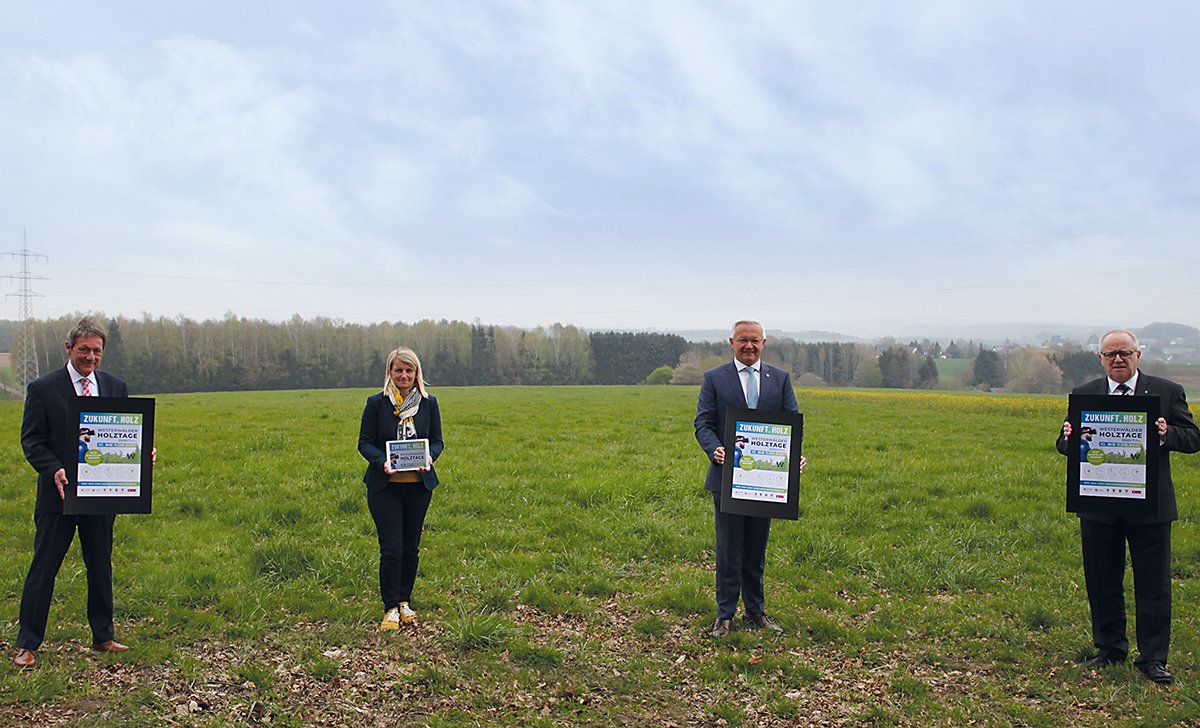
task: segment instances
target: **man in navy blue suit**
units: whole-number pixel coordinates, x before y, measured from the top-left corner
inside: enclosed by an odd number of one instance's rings
[[[66,467],[77,467],[82,440],[68,435],[67,420],[69,399],[81,396],[127,397],[127,383],[98,369],[106,339],[105,329],[89,317],[83,318],[70,333],[65,344],[69,360],[66,365],[28,384],[21,431],[21,442],[26,459],[39,475],[34,515],[35,527],[34,554],[22,594],[15,666],[32,667],[36,662],[36,653],[44,638],[56,577],[77,529],[87,573],[88,594],[87,613],[93,637],[92,650],[115,653],[129,649],[114,640],[112,572],[113,514],[63,515],[64,486],[68,484]]]
[[[765,337],[764,328],[756,321],[738,321],[733,327],[730,341],[734,354],[734,361],[705,372],[699,396],[694,426],[697,440],[709,458],[710,463],[704,487],[713,494],[716,541],[716,596],[718,611],[712,635],[722,637],[730,634],[740,596],[745,610],[744,619],[758,627],[783,631],[766,616],[763,578],[770,525],[770,518],[723,513],[721,509],[722,466],[726,457],[722,442],[727,407],[737,407],[798,413],[799,409],[788,371],[760,363]],[[807,462],[801,457],[801,470]]]

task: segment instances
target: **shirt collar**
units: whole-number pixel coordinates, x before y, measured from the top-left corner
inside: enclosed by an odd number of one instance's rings
[[[1128,381],[1124,383],[1132,392],[1136,392],[1138,379],[1141,371],[1136,369],[1134,374]],[[1114,394],[1116,389],[1121,384],[1107,377],[1108,389],[1108,394]]]
[[[79,381],[80,379],[85,377],[74,368],[72,363],[68,360],[66,366],[73,385]],[[97,393],[98,391],[98,383],[95,374],[95,370],[86,377],[93,386],[97,387]]]
[[[739,374],[746,371],[749,367],[741,362],[740,360],[735,359],[734,362],[736,367]],[[761,371],[761,359],[752,365],[756,371]]]

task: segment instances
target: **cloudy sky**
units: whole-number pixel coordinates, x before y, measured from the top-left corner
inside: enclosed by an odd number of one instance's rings
[[[686,2],[679,0],[424,2],[202,2],[14,0],[0,5],[0,250],[30,249],[49,257],[34,264],[37,317],[80,311],[219,318],[226,313],[269,319],[324,316],[352,321],[450,319],[525,326],[563,322],[591,328],[709,329],[746,315],[789,330],[822,329],[870,337],[922,325],[934,329],[1007,322],[1140,326],[1159,319],[1200,326],[1200,73],[1197,3],[1037,2]],[[19,272],[21,262],[5,255],[0,273]],[[17,318],[17,300],[9,297],[0,318]]]

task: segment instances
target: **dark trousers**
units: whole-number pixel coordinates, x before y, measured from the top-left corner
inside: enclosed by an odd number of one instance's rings
[[[367,490],[368,505],[376,526],[380,549],[379,580],[384,610],[396,607],[401,603],[410,601],[419,561],[419,545],[425,516],[431,501],[432,492],[419,483],[390,483],[381,491]]]
[[[771,519],[721,512],[721,493],[713,493],[716,540],[716,597],[718,609],[718,619],[733,619],[740,595],[746,612],[750,614],[765,614],[765,600],[763,578],[765,567],[765,558]]]
[[[1127,542],[1134,579],[1136,633],[1139,655],[1135,664],[1140,666],[1156,662],[1166,665],[1170,639],[1171,603],[1170,556],[1171,522],[1132,526],[1120,518],[1111,525],[1081,518],[1082,555],[1091,616],[1094,642],[1100,656],[1113,661],[1124,660],[1130,647],[1126,636],[1126,615],[1124,594],[1125,550]]]
[[[88,588],[87,615],[95,644],[114,639],[112,571],[111,560],[115,515],[65,515],[60,512],[38,511],[33,515],[36,527],[33,558],[23,589],[19,615],[20,627],[16,645],[18,649],[38,650],[44,639],[56,577],[77,529],[86,571]]]

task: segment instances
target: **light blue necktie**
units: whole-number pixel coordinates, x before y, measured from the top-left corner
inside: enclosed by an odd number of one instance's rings
[[[747,393],[747,404],[750,409],[756,409],[759,398],[758,384],[755,375],[755,367],[748,367],[746,371],[748,372]]]

